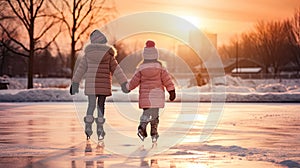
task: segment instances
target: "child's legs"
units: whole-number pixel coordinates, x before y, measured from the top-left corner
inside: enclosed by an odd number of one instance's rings
[[[158,135],[157,129],[159,122],[159,108],[152,108],[150,114],[151,112],[151,118],[150,122],[151,126],[151,136],[155,136]]]
[[[157,120],[159,117],[159,108],[153,108],[149,109],[150,111],[149,112],[151,117],[151,121]]]
[[[147,133],[146,129],[151,117],[151,113],[149,112],[152,111],[146,108],[144,108],[143,111],[143,113],[140,118],[140,123],[138,127],[138,130],[141,135],[145,137],[147,137]]]
[[[143,122],[147,122],[148,124],[150,117],[149,109],[147,109],[145,108],[142,115],[141,114],[140,120],[141,124]]]
[[[101,140],[103,139],[105,135],[105,131],[104,130],[103,125],[105,122],[104,113],[106,96],[102,95],[97,95],[98,100],[97,103],[98,118],[96,118],[97,130],[98,139]]]
[[[158,133],[157,134],[157,129],[159,121],[159,108],[147,108],[149,109],[144,109],[142,116],[140,118],[140,126],[138,127],[142,127],[146,132],[146,127],[149,122],[150,122],[151,126],[151,136],[157,135]]]
[[[106,96],[102,95],[97,95],[98,101],[97,109],[98,113],[98,118],[104,118],[104,114],[105,106]]]
[[[140,118],[140,122],[148,122],[146,123],[150,122],[155,121],[156,123],[159,117],[159,108],[145,108],[141,117]]]
[[[94,118],[93,115],[96,105],[96,96],[94,95],[88,95],[88,106],[86,116],[84,117],[85,127],[85,132],[87,136],[87,139],[89,139],[93,132],[92,129],[92,123],[94,122]]]
[[[96,96],[94,95],[88,95],[88,102],[87,115],[92,115],[93,116],[94,111],[96,107]]]

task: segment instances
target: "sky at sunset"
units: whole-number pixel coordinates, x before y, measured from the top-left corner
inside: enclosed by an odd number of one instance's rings
[[[158,11],[176,15],[186,19],[198,27],[205,31],[218,34],[218,43],[219,45],[229,41],[229,39],[242,32],[251,30],[257,21],[262,20],[280,20],[289,18],[293,15],[295,8],[300,7],[300,0],[212,0],[210,1],[204,0],[142,0],[115,0],[115,4],[120,16],[124,16],[140,12]]]

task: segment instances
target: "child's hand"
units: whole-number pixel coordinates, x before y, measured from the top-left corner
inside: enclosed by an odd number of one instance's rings
[[[170,92],[169,90],[169,99],[170,101],[174,101],[176,97],[176,95],[175,90],[171,90]]]
[[[73,95],[79,92],[79,83],[74,83],[74,81],[71,85],[70,90],[70,94]]]
[[[128,90],[126,86],[128,82],[125,82],[121,84],[121,88],[124,93],[129,93],[131,91],[129,90]]]

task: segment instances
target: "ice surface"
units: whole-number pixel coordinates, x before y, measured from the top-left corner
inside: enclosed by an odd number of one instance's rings
[[[41,103],[1,103],[0,110],[1,119],[0,124],[0,167],[104,167],[116,168],[121,167],[149,167],[153,166],[164,167],[229,167],[233,168],[244,167],[255,167],[259,168],[268,167],[299,167],[300,160],[299,121],[300,123],[299,104],[262,103],[258,104],[248,103],[229,103],[224,106],[222,117],[214,131],[204,142],[200,141],[201,132],[203,132],[204,125],[212,105],[211,103],[167,103],[166,107],[162,112],[160,118],[158,147],[151,152],[157,151],[155,155],[150,154],[151,142],[141,142],[136,135],[139,115],[141,110],[134,111],[132,107],[125,102],[112,103],[114,102],[106,102],[106,119],[105,127],[108,136],[104,140],[105,147],[103,152],[97,151],[97,143],[93,142],[92,146],[93,152],[89,153],[83,153],[86,145],[81,116],[86,110],[83,102],[78,103],[84,106],[75,110],[73,102],[43,102]],[[168,142],[168,137],[173,138],[177,135],[185,135],[175,143],[165,149],[164,142]],[[116,134],[116,131],[132,138],[128,142]],[[115,131],[109,131],[108,126],[115,129]],[[137,108],[137,102],[131,105]],[[124,155],[128,150],[130,155]],[[183,110],[185,114],[179,115]],[[134,113],[133,117],[129,113]]]

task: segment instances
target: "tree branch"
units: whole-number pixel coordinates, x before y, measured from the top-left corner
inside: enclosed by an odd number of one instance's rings
[[[36,8],[36,10],[33,16],[33,18],[36,18],[38,13],[39,13],[39,11],[41,8],[44,2],[44,0],[41,0],[39,4]]]
[[[62,17],[55,16],[57,15],[52,15],[52,17],[59,19],[63,22],[64,22],[67,27],[69,36],[71,37],[71,27],[66,18],[64,12],[57,7],[55,3],[54,4],[52,0],[50,0],[50,2],[55,9],[60,15]],[[68,8],[70,13],[71,13],[71,9],[69,4],[68,1],[64,0],[62,0],[66,5]]]
[[[79,22],[76,27],[76,29],[78,29],[88,16],[90,13],[91,15],[92,10],[94,10],[98,7],[95,7],[95,2],[97,1],[90,0],[90,2],[88,8],[88,9],[85,13],[83,17],[82,16]],[[78,14],[77,16],[79,17],[75,18],[78,20],[80,16],[81,11],[82,11],[83,6],[82,4],[81,8],[78,9]],[[86,5],[88,1],[89,0],[86,0],[84,3],[84,5]],[[92,13],[97,13],[98,11],[94,12]],[[103,1],[102,0],[102,4],[101,6],[103,5]]]
[[[29,52],[29,49],[28,49],[20,42],[14,38],[9,34],[11,33],[6,30],[8,29],[4,29],[6,28],[0,23],[1,28],[3,29],[6,34],[8,38],[17,44],[26,51]]]
[[[13,5],[10,0],[6,1],[10,4],[9,5],[13,11],[15,15],[19,18],[24,25],[28,32],[29,28],[29,24],[30,26],[28,19],[28,17],[27,19],[25,15],[24,14],[24,18],[20,15],[19,14],[16,10],[14,6]]]
[[[6,43],[2,43],[2,44],[6,49],[15,54],[25,57],[29,57],[30,56],[23,53],[19,52],[18,52],[14,49],[13,49],[6,45]]]
[[[52,39],[52,40],[47,43],[44,47],[39,47],[35,48],[35,50],[33,51],[43,50],[49,47],[56,39],[61,32],[61,26],[60,24],[60,29],[59,30],[56,34]]]
[[[26,1],[24,0],[23,1],[23,2],[25,6],[28,11],[30,10],[30,8]]]
[[[54,21],[45,28],[43,28],[43,30],[38,37],[37,37],[33,40],[37,41],[44,36],[44,34],[52,28],[52,27],[56,25],[56,23],[57,23],[61,22],[58,20],[56,21]]]

